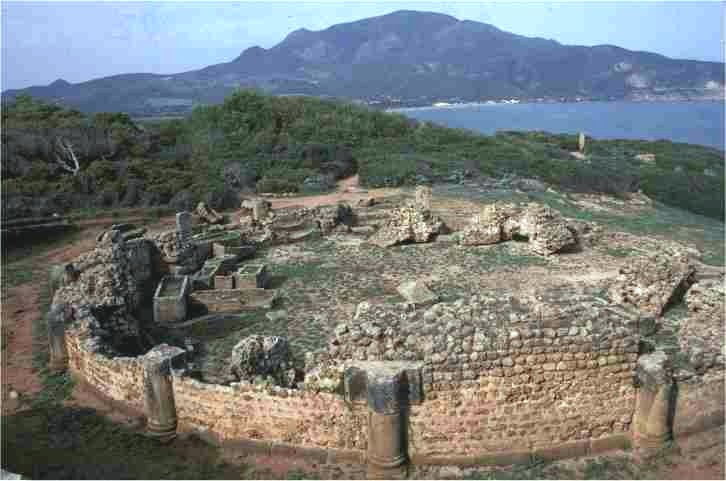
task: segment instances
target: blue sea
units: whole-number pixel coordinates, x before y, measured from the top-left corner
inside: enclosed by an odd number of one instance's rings
[[[710,146],[724,150],[724,103],[719,101],[664,102],[637,102],[616,101],[610,102],[492,104],[482,104],[461,106],[400,109],[396,111],[416,119],[430,121],[451,127],[462,128],[492,134],[499,130],[542,130],[554,133],[577,133],[581,131],[589,136],[600,139],[612,139],[617,138],[655,140],[661,139]]]

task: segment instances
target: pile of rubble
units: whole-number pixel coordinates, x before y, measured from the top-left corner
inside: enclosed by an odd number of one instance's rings
[[[99,236],[96,247],[65,266],[62,277],[54,294],[53,304],[67,304],[77,309],[83,306],[104,314],[100,316],[104,321],[102,326],[91,326],[107,332],[124,336],[135,335],[138,329],[138,323],[133,317],[133,313],[148,294],[158,269],[158,252],[153,242],[146,239],[136,239],[126,240],[121,229],[112,229]]]
[[[468,226],[460,234],[460,245],[488,245],[519,238],[528,240],[530,248],[534,253],[542,255],[550,255],[578,245],[577,230],[572,226],[556,211],[546,206],[534,203],[530,203],[523,207],[510,204],[496,202],[487,206],[479,213],[473,216]]]
[[[279,386],[290,387],[295,386],[296,372],[292,365],[292,360],[289,345],[286,339],[275,336],[264,336],[254,335],[245,338],[238,342],[234,347],[231,354],[227,370],[230,381],[240,381],[257,382],[268,379]]]

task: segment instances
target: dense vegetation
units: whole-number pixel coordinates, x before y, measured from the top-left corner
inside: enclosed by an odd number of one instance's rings
[[[661,202],[719,219],[724,218],[724,152],[709,148],[663,141],[588,140],[585,160],[574,159],[570,153],[578,148],[576,136],[531,132],[501,132],[492,137],[415,121],[401,115],[372,111],[362,107],[304,97],[272,97],[241,90],[217,105],[196,108],[188,118],[136,124],[125,115],[104,113],[88,116],[23,97],[3,110],[3,210],[7,209],[8,200],[54,196],[56,208],[78,207],[78,197],[97,205],[163,205],[186,208],[203,199],[218,207],[235,207],[238,192],[309,192],[330,190],[339,178],[358,172],[364,185],[385,186],[457,180],[467,177],[512,175],[538,178],[561,190],[619,195],[640,190]],[[58,158],[68,157],[62,146],[71,144],[80,163],[76,175],[59,166]],[[639,152],[656,154],[654,163],[634,159]]]

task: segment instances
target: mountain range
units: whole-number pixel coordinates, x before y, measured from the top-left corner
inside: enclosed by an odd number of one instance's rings
[[[455,18],[444,14],[412,11],[397,11],[386,15],[335,25],[321,31],[295,30],[273,48],[250,47],[229,62],[171,75],[139,73],[116,75],[73,84],[60,79],[46,86],[38,86],[2,92],[3,101],[24,93],[89,112],[124,111],[134,115],[154,115],[188,112],[194,105],[219,102],[237,88],[253,88],[277,95],[301,94],[352,99],[364,102],[400,105],[422,105],[444,100],[469,101],[509,98],[523,99],[577,97],[595,99],[652,98],[723,98],[724,63],[673,59],[654,53],[629,50],[612,45],[582,46],[563,45],[553,40],[522,36],[500,30],[489,24]]]

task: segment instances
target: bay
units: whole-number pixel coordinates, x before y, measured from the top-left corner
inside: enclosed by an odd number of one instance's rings
[[[587,135],[599,139],[620,139],[667,140],[709,146],[724,150],[724,103],[719,101],[657,102],[640,102],[612,101],[608,102],[485,104],[477,104],[399,109],[392,110],[416,119],[430,121],[450,127],[469,129],[487,134],[502,130],[536,130],[557,133],[574,133],[583,132]]]

